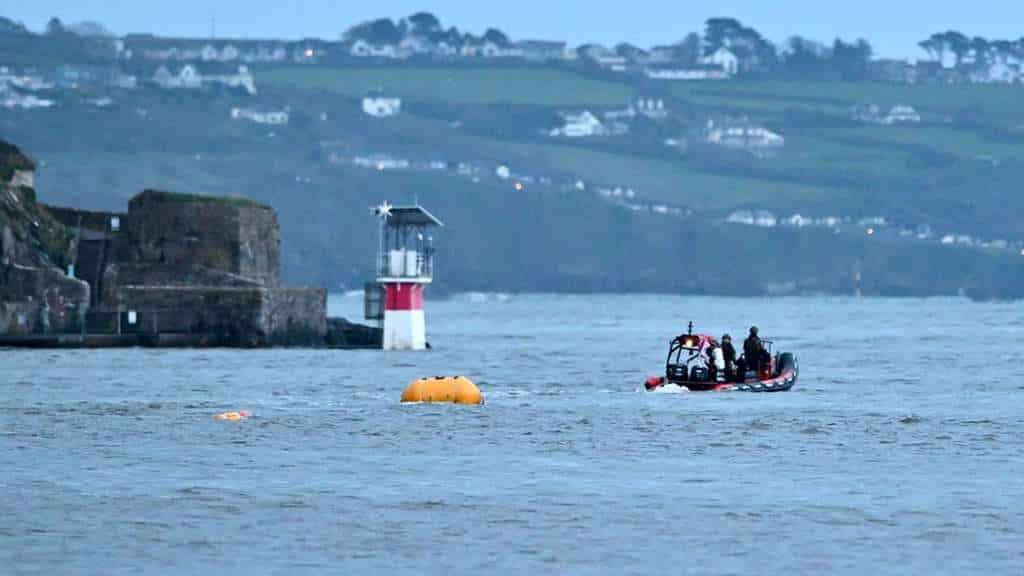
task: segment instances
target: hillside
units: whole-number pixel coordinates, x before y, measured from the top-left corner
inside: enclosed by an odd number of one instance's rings
[[[399,203],[419,199],[449,222],[442,241],[443,289],[681,291],[747,294],[807,292],[1013,296],[1022,292],[1024,201],[1015,191],[1024,169],[1024,111],[1014,104],[1022,89],[1014,85],[953,86],[738,79],[718,81],[662,81],[580,65],[497,62],[490,64],[329,62],[252,65],[257,94],[229,88],[184,89],[155,86],[136,63],[137,88],[82,86],[39,92],[56,104],[42,109],[0,108],[0,137],[19,143],[38,160],[37,186],[45,202],[111,210],[145,187],[248,196],[272,206],[282,215],[284,273],[291,281],[328,284],[333,289],[360,286],[370,272],[375,233],[365,208],[384,199]],[[731,130],[778,135],[784,146],[728,146],[713,140],[717,130],[727,144]],[[398,114],[378,118],[362,110],[365,95],[401,100]],[[577,138],[558,132],[582,112],[589,112],[603,129]],[[269,126],[233,114],[246,113],[283,112],[286,122]],[[885,115],[908,106],[914,115],[890,122]]]

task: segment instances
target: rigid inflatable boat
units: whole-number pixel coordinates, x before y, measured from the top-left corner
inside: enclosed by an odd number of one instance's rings
[[[799,372],[798,362],[794,354],[788,352],[772,354],[773,342],[762,339],[766,351],[765,358],[758,370],[747,370],[743,368],[749,364],[743,357],[737,363],[740,368],[731,374],[725,368],[719,344],[713,336],[693,333],[691,323],[689,333],[678,336],[671,341],[664,376],[654,376],[646,380],[645,387],[648,391],[671,391],[675,390],[702,391],[730,391],[775,392],[787,391],[795,385]]]

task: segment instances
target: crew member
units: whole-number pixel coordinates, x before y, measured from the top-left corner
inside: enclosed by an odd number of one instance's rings
[[[728,333],[722,336],[722,342],[721,346],[725,363],[725,372],[727,380],[734,381],[736,376],[736,351],[732,343],[731,337]]]
[[[752,326],[748,337],[744,342],[744,354],[746,362],[746,369],[754,371],[760,375],[761,368],[769,361],[768,354],[761,340],[758,335],[759,332],[757,326]]]
[[[724,382],[727,375],[727,366],[722,348],[712,341],[706,349],[708,369],[711,381],[720,382]]]

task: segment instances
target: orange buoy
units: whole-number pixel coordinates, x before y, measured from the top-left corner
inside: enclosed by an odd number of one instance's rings
[[[484,400],[479,388],[469,379],[461,376],[453,377],[439,377],[432,378],[421,378],[411,383],[402,394],[401,402],[406,403],[420,402],[427,403],[445,402],[457,404],[483,404]]]
[[[214,416],[214,420],[221,420],[236,421],[244,419],[250,416],[252,414],[246,410],[241,410],[237,411],[227,412],[221,413]]]

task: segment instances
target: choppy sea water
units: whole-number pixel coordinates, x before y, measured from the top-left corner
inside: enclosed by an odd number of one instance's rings
[[[430,353],[394,353],[309,350],[198,350],[0,351],[0,572],[13,574],[264,573],[654,573],[1021,574],[1024,565],[1024,306],[949,300],[798,299],[750,300],[662,296],[465,296],[427,304]],[[640,391],[643,378],[662,369],[669,339],[691,319],[708,331],[741,337],[752,322],[801,359],[801,381],[788,393],[648,394]],[[483,407],[398,404],[402,389],[417,376],[463,373],[476,381],[487,398]],[[361,300],[332,296],[332,311],[358,318]],[[242,408],[254,412],[245,422],[214,421],[213,414]]]

